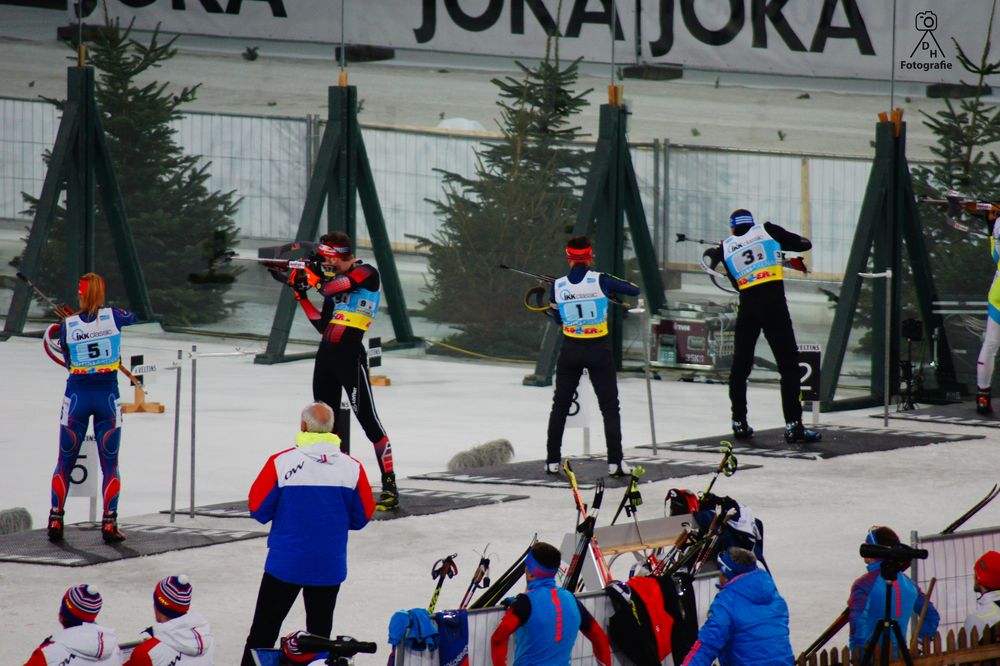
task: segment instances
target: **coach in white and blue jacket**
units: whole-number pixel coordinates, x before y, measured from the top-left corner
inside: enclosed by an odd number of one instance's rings
[[[326,403],[316,402],[303,409],[296,445],[270,457],[250,489],[249,508],[252,516],[261,523],[272,523],[268,540],[268,554],[241,666],[254,666],[251,649],[273,647],[279,635],[282,622],[302,589],[305,607],[307,632],[325,637],[330,637],[334,609],[340,585],[347,577],[347,531],[361,529],[367,524],[374,510],[372,491],[362,465],[355,459],[341,452],[339,438],[333,433],[334,413]]]

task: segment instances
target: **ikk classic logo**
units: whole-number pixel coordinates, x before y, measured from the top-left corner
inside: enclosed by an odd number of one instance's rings
[[[914,16],[915,42],[908,58],[900,60],[899,64],[900,70],[920,70],[924,71],[939,70],[949,70],[953,69],[953,63],[949,61],[935,34],[938,27],[938,17],[934,11],[927,10],[918,12]]]

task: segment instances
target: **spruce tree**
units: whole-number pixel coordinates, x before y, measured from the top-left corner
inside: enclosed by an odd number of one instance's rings
[[[236,245],[237,228],[233,220],[239,202],[234,192],[209,191],[206,186],[209,163],[199,164],[201,157],[182,153],[170,123],[181,118],[181,106],[194,100],[198,85],[171,92],[167,83],[136,81],[175,55],[175,37],[161,44],[158,30],[151,35],[148,45],[131,38],[131,25],[123,29],[118,21],[104,23],[88,53],[96,72],[95,94],[125,209],[154,312],[168,325],[184,326],[218,321],[237,305],[224,298],[240,269],[218,264],[218,257]],[[36,282],[45,290],[60,293],[65,232],[62,210],[53,222]],[[95,270],[107,280],[109,301],[121,303],[126,294],[107,224],[97,224]],[[33,210],[36,201],[25,195]],[[61,108],[64,102],[48,100]]]
[[[564,246],[580,204],[580,191],[591,154],[569,145],[582,134],[571,118],[586,105],[585,94],[573,91],[578,78],[578,60],[564,66],[558,58],[558,37],[548,37],[545,58],[533,68],[516,61],[521,77],[507,76],[491,80],[499,90],[501,140],[478,149],[475,175],[471,179],[445,170],[443,199],[433,202],[443,223],[433,237],[420,239],[420,244],[429,250],[430,298],[424,302],[427,318],[454,324],[459,331],[447,340],[453,344],[483,353],[501,356],[529,357],[537,351],[546,319],[522,306],[523,294],[533,283],[524,277],[497,268],[501,263],[538,273],[559,274],[565,270]]]

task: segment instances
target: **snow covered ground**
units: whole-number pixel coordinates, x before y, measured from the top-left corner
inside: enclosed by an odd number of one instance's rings
[[[489,541],[497,571],[507,567],[537,530],[540,538],[557,543],[574,524],[575,510],[568,491],[545,488],[470,485],[405,479],[408,475],[442,470],[453,453],[501,436],[513,442],[517,460],[542,460],[551,389],[520,385],[530,367],[436,360],[413,351],[386,354],[382,373],[391,378],[391,387],[375,387],[378,410],[391,436],[401,486],[526,494],[529,500],[370,524],[350,539],[350,575],[339,596],[334,632],[385,643],[388,620],[393,610],[426,605],[433,587],[429,572],[436,559],[457,551],[460,576],[445,585],[439,607],[456,606],[483,547]],[[792,643],[798,652],[842,610],[851,581],[864,570],[856,550],[870,524],[889,524],[905,539],[910,530],[937,532],[985,493],[1000,462],[997,431],[977,429],[986,439],[813,461],[742,457],[740,462],[764,465],[718,481],[716,491],[748,503],[767,525],[767,558],[791,610]],[[265,538],[79,568],[0,563],[0,602],[5,630],[0,645],[3,663],[20,663],[55,627],[59,597],[68,585],[91,581],[101,587],[106,602],[100,619],[127,640],[152,621],[151,590],[156,580],[172,573],[188,572],[194,583],[194,606],[211,619],[218,643],[218,664],[236,664],[249,624],[266,550]],[[240,500],[268,454],[291,443],[301,407],[310,401],[311,360],[271,366],[254,365],[250,357],[204,358],[198,363],[197,504]],[[56,455],[57,421],[66,372],[45,359],[37,339],[15,338],[0,344],[0,457],[0,508],[27,506],[37,526],[44,525],[49,499],[49,479]],[[168,413],[126,415],[121,461],[123,488],[120,510],[123,520],[165,521],[158,512],[169,507],[175,380],[164,371],[151,387],[150,399],[166,403]],[[726,387],[664,380],[652,385],[660,441],[725,433],[729,424]],[[161,368],[196,343],[200,352],[251,347],[244,341],[191,338],[144,327],[126,331],[124,355],[141,353]],[[625,449],[650,441],[643,379],[625,375],[620,381]],[[751,421],[758,429],[781,425],[776,387],[751,385]],[[663,497],[672,486],[704,489],[707,475],[643,485],[642,518],[659,516]],[[180,499],[186,505],[190,397],[186,380],[182,397]],[[254,521],[177,517],[180,525],[255,528]],[[872,427],[881,423],[862,412],[822,415],[825,422]],[[371,447],[356,435],[353,451],[374,477],[377,469]],[[963,432],[962,427],[893,421],[892,428]],[[972,520],[967,527],[995,525],[1000,519],[994,505]],[[87,502],[70,499],[69,522],[87,520]],[[567,431],[565,454],[582,452],[580,431]],[[305,626],[301,603],[287,619],[282,632]],[[666,452],[661,455],[688,460],[717,461],[716,455]],[[358,664],[383,664],[387,653],[382,646],[378,655],[359,657]],[[601,435],[594,433],[594,451],[604,448]],[[123,398],[131,399],[131,389],[123,385]]]

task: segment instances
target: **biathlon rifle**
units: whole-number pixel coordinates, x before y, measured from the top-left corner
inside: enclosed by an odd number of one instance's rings
[[[949,190],[945,195],[945,199],[934,199],[928,198],[918,199],[918,203],[922,203],[946,208],[946,220],[950,226],[959,231],[988,237],[991,233],[993,223],[1000,215],[1000,203],[963,198],[960,193],[954,190]],[[960,221],[962,212],[978,219],[985,223],[986,231],[974,229]]]
[[[785,268],[799,271],[807,275],[810,271],[801,256],[786,256],[783,251],[781,265]],[[716,246],[720,245],[721,241],[710,241],[702,239],[690,238],[685,233],[676,233],[676,242],[693,242],[701,245],[712,246]],[[714,274],[719,273],[710,268]]]
[[[524,302],[525,306],[531,311],[540,312],[548,311],[550,309],[548,304],[542,304],[545,296],[547,296],[547,289],[541,286],[537,286],[530,289],[525,293]],[[534,278],[544,283],[550,284],[554,284],[557,278],[551,275],[535,273],[511,267],[505,264],[501,263],[498,268]],[[628,309],[632,309],[633,305],[625,301],[620,300],[613,296],[609,295],[607,297],[610,302]],[[536,296],[538,299],[538,305],[533,305],[528,301],[532,296]]]
[[[295,259],[276,257],[272,258],[240,256],[230,249],[221,255],[224,262],[238,261],[255,263],[264,266],[276,280],[294,287],[311,287],[318,288],[324,280],[325,274],[322,267],[322,257],[314,251],[318,243],[308,242],[296,242],[283,245],[278,250],[279,256],[300,249],[312,249],[313,251],[303,258]]]
[[[75,311],[71,308],[65,305],[58,305],[50,298],[45,294],[23,273],[18,271],[15,276],[20,280],[51,307],[60,320],[65,320],[67,317],[75,315]],[[124,375],[137,387],[142,388],[143,384],[132,372],[123,365],[120,364],[118,369]],[[65,361],[61,358],[57,356],[46,346],[45,348],[46,352],[53,361],[65,368]],[[49,333],[58,325],[54,324],[47,329],[43,338],[43,344],[48,345]]]

